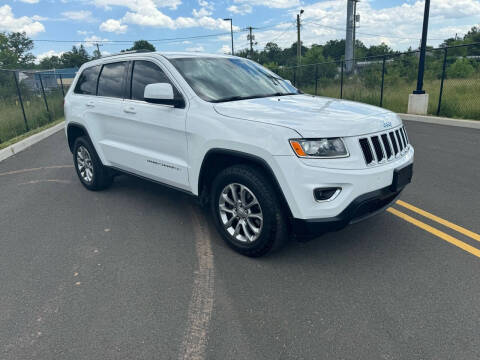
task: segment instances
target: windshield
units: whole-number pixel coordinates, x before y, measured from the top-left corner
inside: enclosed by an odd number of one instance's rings
[[[169,60],[181,74],[199,97],[206,101],[213,102],[221,102],[263,97],[299,94],[300,92],[294,87],[274,73],[254,62],[246,59],[236,58],[207,58],[195,57],[193,58],[174,58]]]

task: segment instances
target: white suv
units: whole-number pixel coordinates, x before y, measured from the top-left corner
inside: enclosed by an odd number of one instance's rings
[[[244,255],[260,256],[280,247],[291,233],[301,236],[311,236],[327,231],[336,230],[386,209],[411,180],[414,152],[400,118],[392,112],[369,105],[304,94],[274,73],[252,61],[237,57],[205,54],[138,52],[107,57],[84,64],[79,71],[65,99],[66,132],[76,171],[83,185],[90,190],[104,189],[112,183],[113,176],[119,172],[129,173],[174,187],[198,197],[202,204],[209,205],[219,232],[230,246]]]

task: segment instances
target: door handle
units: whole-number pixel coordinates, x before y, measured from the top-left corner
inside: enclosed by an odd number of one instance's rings
[[[86,103],[86,106],[89,107],[95,107],[95,105],[94,101],[90,101]]]
[[[126,113],[133,114],[137,113],[136,112],[136,111],[134,107],[132,106],[128,106],[130,107],[126,107],[122,110]]]

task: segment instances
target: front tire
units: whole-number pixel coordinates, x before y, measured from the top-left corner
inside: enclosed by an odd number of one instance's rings
[[[88,189],[93,191],[102,190],[108,187],[112,184],[113,178],[108,168],[103,165],[90,141],[84,137],[78,137],[74,144],[73,157],[74,165],[78,176],[82,184]]]
[[[287,240],[287,225],[278,196],[271,183],[259,169],[244,165],[236,165],[223,170],[217,176],[213,182],[210,201],[212,214],[218,230],[228,245],[241,254],[252,257],[259,257],[282,247]]]

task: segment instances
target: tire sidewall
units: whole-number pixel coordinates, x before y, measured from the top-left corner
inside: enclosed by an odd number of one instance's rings
[[[76,138],[74,145],[74,149],[73,156],[75,169],[78,176],[82,184],[87,188],[91,190],[95,189],[98,181],[98,172],[100,171],[99,167],[100,165],[96,153],[89,141],[83,137]],[[82,177],[78,168],[77,157],[77,151],[80,146],[84,146],[89,153],[93,166],[93,173],[91,182],[86,182]]]
[[[210,200],[211,204],[211,210],[213,214],[215,223],[218,229],[223,236],[227,243],[229,245],[241,253],[248,254],[263,250],[272,246],[275,234],[277,216],[276,211],[277,208],[271,197],[276,195],[268,187],[266,191],[260,186],[242,173],[226,173],[217,177],[212,186],[212,195]],[[260,236],[253,242],[241,242],[228,233],[223,224],[220,215],[218,203],[221,193],[226,186],[233,183],[242,184],[250,189],[256,197],[260,205],[263,215],[263,223]],[[271,192],[269,195],[265,192]]]

